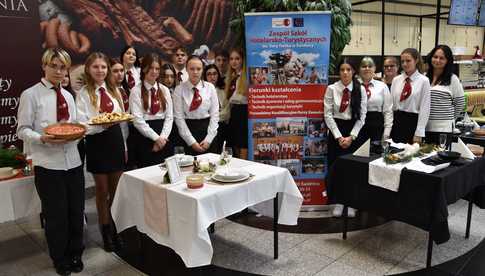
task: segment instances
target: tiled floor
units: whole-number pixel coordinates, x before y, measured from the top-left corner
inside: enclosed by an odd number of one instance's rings
[[[427,236],[424,231],[399,222],[391,222],[365,230],[350,232],[347,240],[342,240],[340,234],[304,234],[280,233],[280,258],[274,261],[272,255],[273,245],[272,232],[258,229],[233,222],[229,220],[222,220],[216,223],[216,232],[212,236],[214,249],[213,264],[220,267],[262,275],[306,275],[325,276],[381,275],[408,272],[424,268]],[[40,226],[39,220],[36,216],[12,222],[0,224],[0,275],[54,275],[43,232]],[[485,238],[485,210],[475,208],[470,239],[464,239],[467,204],[463,200],[449,207],[450,216],[449,221],[451,233],[450,241],[442,245],[434,246],[433,261],[434,265],[459,257],[477,246]],[[86,269],[78,275],[144,275],[114,254],[106,253],[101,247],[101,238],[98,230],[94,199],[92,195],[86,200],[86,211],[88,223],[85,233],[86,247],[83,257]],[[219,275],[233,275],[229,270]],[[467,268],[472,273],[463,275],[474,275],[473,268]],[[435,275],[448,275],[444,272]]]

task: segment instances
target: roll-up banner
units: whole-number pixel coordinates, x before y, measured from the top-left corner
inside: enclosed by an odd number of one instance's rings
[[[257,162],[286,167],[293,176],[303,196],[305,209],[323,209],[327,201],[325,190],[326,162],[327,146],[326,127],[323,117],[323,98],[328,81],[328,73],[331,26],[331,12],[279,12],[275,13],[245,13],[245,28],[247,69],[249,84],[248,101],[249,119],[248,146],[249,158]]]

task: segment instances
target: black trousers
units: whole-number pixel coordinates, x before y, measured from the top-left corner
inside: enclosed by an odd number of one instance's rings
[[[55,266],[67,263],[73,257],[81,256],[84,249],[83,234],[84,221],[85,187],[83,165],[66,171],[62,170],[52,170],[37,166],[34,167],[36,189],[41,201],[43,215],[45,219],[45,233],[51,259],[53,260]]]

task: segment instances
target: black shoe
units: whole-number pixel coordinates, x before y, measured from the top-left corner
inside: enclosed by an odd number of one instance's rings
[[[84,269],[84,265],[82,261],[81,257],[75,257],[71,260],[70,269],[71,271],[75,273],[79,273],[80,272]]]
[[[56,272],[58,275],[67,276],[71,274],[71,271],[70,266],[66,265],[56,265],[55,268]]]
[[[115,250],[115,246],[113,238],[111,226],[110,224],[105,224],[107,225],[101,225],[101,231],[103,242],[103,247],[106,252],[112,252]]]

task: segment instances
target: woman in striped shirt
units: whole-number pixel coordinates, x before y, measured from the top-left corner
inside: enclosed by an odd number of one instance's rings
[[[427,76],[431,84],[431,98],[430,115],[429,120],[426,126],[426,142],[438,144],[440,133],[452,133],[455,120],[463,113],[465,104],[464,91],[459,79],[453,72],[453,57],[451,49],[446,45],[438,45],[427,56],[428,69]]]

